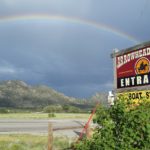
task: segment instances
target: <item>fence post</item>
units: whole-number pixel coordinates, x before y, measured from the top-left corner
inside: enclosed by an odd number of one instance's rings
[[[48,150],[52,150],[53,148],[53,131],[52,124],[50,122],[48,125]]]

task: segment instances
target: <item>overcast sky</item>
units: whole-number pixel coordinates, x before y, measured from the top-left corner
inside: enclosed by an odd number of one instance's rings
[[[113,70],[112,59],[109,57],[115,47],[120,50],[132,46],[141,42],[150,41],[150,0],[83,0],[0,0],[0,80],[22,80],[32,85],[43,84],[47,85],[69,96],[84,98],[89,97],[98,92],[111,90],[113,87]]]

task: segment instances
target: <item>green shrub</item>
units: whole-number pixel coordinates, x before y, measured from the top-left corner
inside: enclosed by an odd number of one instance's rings
[[[80,108],[74,106],[66,105],[65,105],[61,108],[63,108],[64,112],[71,113],[81,113],[82,112]]]
[[[0,113],[6,114],[4,113],[9,113],[9,110],[5,108],[0,108]]]
[[[68,105],[62,105],[64,106],[58,105],[50,105],[45,107],[44,107],[43,111],[46,113],[58,113],[62,112],[73,113],[81,113],[82,112],[80,108],[74,106]]]
[[[46,113],[54,113],[52,112],[57,113],[55,112],[59,113],[57,112],[62,112],[62,106],[60,105],[50,105],[45,107],[44,107],[43,111]]]
[[[150,102],[144,102],[138,106],[132,107],[132,102],[128,103],[126,103],[122,100],[117,100],[116,102],[115,100],[115,105],[110,108],[107,108],[99,107],[96,113],[96,117],[94,121],[99,124],[99,126],[95,131],[92,138],[89,140],[90,139],[85,139],[77,144],[75,145],[75,149],[78,150],[149,150],[150,148]]]
[[[53,113],[49,113],[48,116],[50,118],[56,117],[57,116]]]

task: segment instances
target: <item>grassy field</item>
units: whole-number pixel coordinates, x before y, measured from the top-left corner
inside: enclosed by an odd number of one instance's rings
[[[14,119],[49,119],[48,114],[49,113],[9,113],[7,114],[0,114],[0,119],[11,119],[9,118]],[[68,118],[74,119],[76,118],[81,119],[79,118],[84,119],[84,118],[86,119],[88,118],[90,114],[86,114],[70,113],[55,113],[55,117],[53,118],[58,119],[70,119]]]
[[[11,134],[13,135],[0,135],[0,150],[47,150],[47,136],[37,135],[20,134],[22,135],[15,134]],[[54,150],[63,150],[69,148],[71,143],[69,143],[69,139],[65,137],[55,137],[54,140],[53,146]]]

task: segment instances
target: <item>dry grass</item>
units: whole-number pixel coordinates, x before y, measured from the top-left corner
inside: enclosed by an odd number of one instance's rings
[[[45,135],[37,135],[21,134],[13,134],[9,135],[0,135],[0,150],[47,150],[47,136]],[[66,149],[70,147],[70,143],[68,138],[66,137],[56,137],[54,138],[54,142],[53,144],[54,150],[62,150]]]

